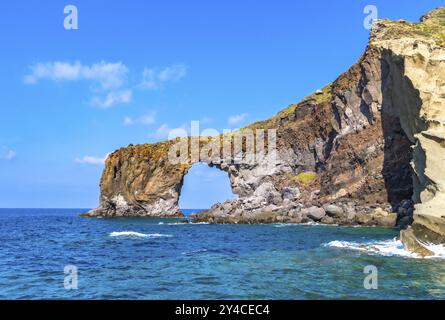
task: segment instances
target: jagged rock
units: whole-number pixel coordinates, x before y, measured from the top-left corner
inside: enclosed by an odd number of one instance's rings
[[[414,218],[413,213],[414,215],[414,203],[410,200],[405,200],[400,203],[400,205],[395,208],[395,212],[396,212],[398,217],[396,227],[402,230],[403,230],[409,227],[413,222]]]
[[[412,224],[414,220],[413,216],[406,216],[399,218],[396,224],[396,227],[399,229],[403,230],[407,228]]]
[[[278,204],[283,201],[282,200],[280,193],[276,190],[274,185],[269,182],[268,182],[261,184],[254,192],[254,196],[259,197],[266,199],[266,202],[274,204]]]

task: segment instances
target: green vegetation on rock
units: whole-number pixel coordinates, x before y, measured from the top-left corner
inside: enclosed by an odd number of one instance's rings
[[[432,40],[439,46],[445,46],[445,8],[440,8],[430,12],[422,18],[421,22],[418,23],[410,22],[403,20],[394,21],[383,19],[378,21],[377,26],[384,26],[385,32],[385,36],[379,36],[380,39],[395,39],[403,37],[417,37]]]
[[[297,182],[305,184],[309,184],[316,180],[318,176],[316,173],[312,172],[302,172],[297,175],[293,176],[292,179]]]
[[[280,119],[286,118],[293,114],[299,106],[303,104],[308,101],[314,101],[318,105],[323,103],[330,102],[332,96],[331,93],[332,83],[330,83],[324,87],[318,92],[313,93],[303,99],[299,102],[294,104],[289,105],[288,107],[279,112],[274,116],[266,120],[256,122],[240,130],[253,129],[251,130],[258,129],[266,129],[276,127]]]

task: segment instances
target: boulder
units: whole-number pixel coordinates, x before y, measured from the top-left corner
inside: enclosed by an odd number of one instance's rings
[[[343,217],[345,213],[343,209],[343,208],[340,207],[336,205],[330,204],[328,204],[323,206],[324,210],[325,210],[327,215],[331,217],[338,218],[339,218]]]
[[[361,225],[372,226],[378,226],[392,228],[396,227],[397,218],[397,214],[388,212],[380,208],[376,208],[370,213],[357,215],[355,219],[356,222]]]
[[[393,213],[390,213],[380,208],[376,208],[371,214],[373,223],[378,226],[387,227],[394,227],[396,226],[397,218],[397,214]]]
[[[319,207],[314,206],[312,207],[301,210],[301,214],[312,220],[316,222],[320,221],[326,214],[325,210],[324,209]]]

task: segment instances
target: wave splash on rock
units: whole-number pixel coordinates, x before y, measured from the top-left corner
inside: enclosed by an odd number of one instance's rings
[[[381,241],[373,241],[361,243],[355,242],[343,241],[335,240],[328,243],[324,244],[325,247],[330,247],[360,251],[370,254],[376,254],[386,256],[396,256],[410,258],[423,258],[419,255],[411,252],[407,250],[402,242],[399,239],[395,238],[391,240]],[[442,245],[424,245],[435,254],[426,258],[438,258],[445,259],[445,247]]]

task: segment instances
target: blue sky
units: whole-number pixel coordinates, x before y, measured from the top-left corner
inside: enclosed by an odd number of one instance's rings
[[[331,1],[171,1],[74,0],[70,2],[56,1],[18,0],[2,4],[0,11],[0,34],[1,48],[0,99],[0,207],[93,207],[98,204],[99,180],[103,168],[102,159],[110,152],[125,145],[163,140],[169,129],[188,126],[191,120],[200,120],[202,128],[236,128],[253,121],[270,117],[281,109],[330,82],[357,60],[365,48],[369,32],[363,27],[364,7],[372,3],[379,9],[379,17],[417,21],[422,13],[442,5],[443,1],[408,1],[404,0],[354,1],[347,0]],[[187,179],[183,192],[188,197],[181,200],[185,207],[203,207],[231,194],[223,185],[226,176],[201,168]],[[78,6],[79,30],[65,30],[63,8],[69,4]],[[220,189],[207,188],[206,183],[220,185]],[[204,173],[209,178],[199,180]]]

